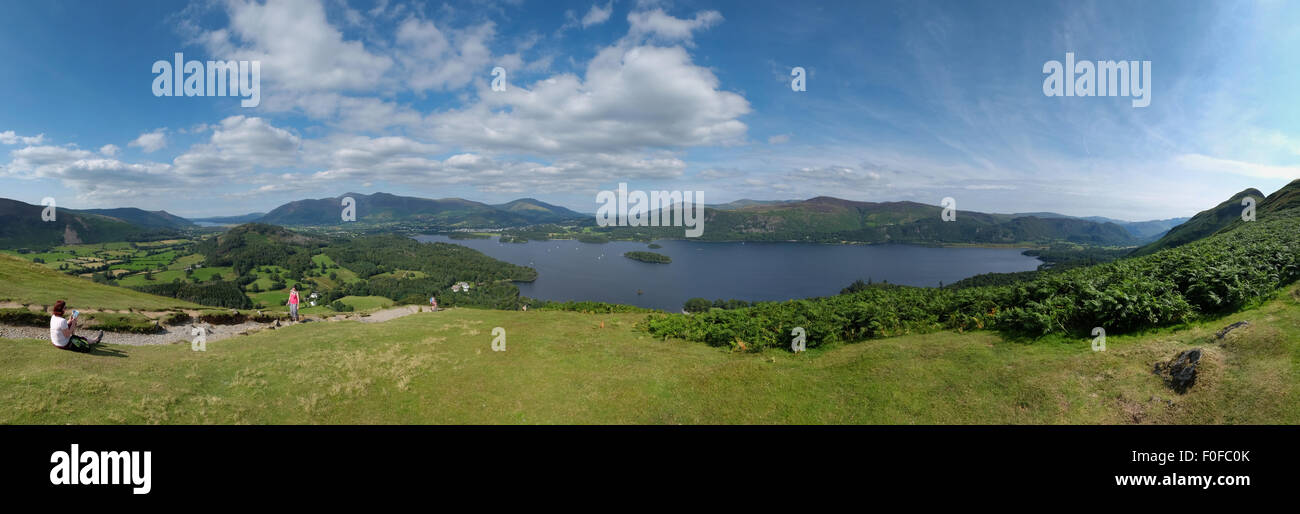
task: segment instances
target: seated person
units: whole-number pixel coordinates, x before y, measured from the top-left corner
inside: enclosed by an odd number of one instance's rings
[[[74,334],[77,321],[75,317],[70,320],[64,318],[66,306],[65,301],[59,300],[54,305],[50,322],[50,336],[52,342],[57,348],[80,352],[88,352],[101,341],[103,334],[102,330],[91,340]]]

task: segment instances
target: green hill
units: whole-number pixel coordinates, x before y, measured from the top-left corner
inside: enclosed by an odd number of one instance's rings
[[[1132,255],[1137,256],[1150,254],[1164,249],[1177,247],[1209,236],[1230,225],[1235,221],[1240,221],[1243,207],[1242,199],[1248,196],[1255,198],[1258,203],[1266,196],[1257,189],[1251,188],[1237,193],[1227,200],[1210,209],[1200,212],[1184,223],[1173,228],[1158,240],[1135,250]]]
[[[569,220],[579,220],[587,217],[587,216],[563,207],[550,204],[531,198],[524,198],[501,204],[491,206],[497,209],[523,217],[533,223],[551,223]]]
[[[375,224],[405,222],[413,222],[453,227],[505,227],[573,220],[582,216],[567,209],[531,199],[522,199],[495,206],[458,198],[433,199],[399,196],[386,193],[363,194],[347,193],[335,198],[301,200],[288,203],[274,209],[258,220],[259,222],[280,225],[298,225],[329,226],[342,224],[342,198],[349,197],[355,199],[357,222]]]
[[[946,222],[941,219],[942,207],[912,202],[859,202],[823,196],[804,201],[756,204],[725,210],[705,208],[703,241],[784,241],[943,244],[1016,244],[1064,242],[1109,246],[1123,246],[1135,244],[1137,240],[1124,228],[1112,223],[1098,223],[1076,218],[1023,216],[959,211],[955,221]],[[621,236],[641,233],[644,238],[682,238],[682,227],[606,227],[598,230]]]
[[[205,239],[196,246],[196,253],[204,255],[204,266],[231,266],[237,275],[244,275],[257,266],[272,265],[281,266],[298,275],[317,265],[312,260],[313,249],[325,245],[324,240],[291,231],[282,227],[260,223],[251,223],[233,227],[217,236]]]
[[[1229,199],[1210,209],[1201,212],[1185,223],[1174,228],[1159,240],[1135,250],[1132,255],[1137,256],[1151,254],[1163,249],[1176,247],[1235,228],[1245,223],[1241,218],[1243,210],[1242,199],[1249,196],[1256,200],[1256,219],[1261,220],[1272,215],[1300,207],[1300,179],[1296,179],[1267,197],[1257,189],[1251,188],[1238,193]]]
[[[1259,205],[1258,214],[1271,214],[1298,207],[1300,207],[1300,179],[1296,179],[1277,191],[1267,197]]]
[[[13,256],[0,254],[0,298],[0,302],[48,306],[61,299],[73,307],[122,310],[130,309],[141,310],[162,310],[174,308],[200,308],[197,304],[142,293],[127,288],[110,286],[67,275]]]
[[[115,208],[111,209],[82,209],[77,212],[86,213],[110,217],[141,227],[152,228],[167,228],[176,229],[191,228],[195,226],[191,221],[171,214],[165,211],[147,211],[136,208]]]
[[[142,241],[174,236],[175,232],[166,228],[138,226],[116,218],[87,212],[60,208],[55,211],[55,220],[47,222],[42,219],[43,206],[30,204],[0,197],[0,248],[43,248],[66,244],[111,242],[116,241]]]

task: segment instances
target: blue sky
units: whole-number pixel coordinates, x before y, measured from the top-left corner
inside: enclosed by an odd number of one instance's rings
[[[703,191],[707,202],[830,196],[869,201],[957,199],[959,208],[989,212],[1049,211],[1137,220],[1191,215],[1251,186],[1270,193],[1300,174],[1300,2],[1229,2],[762,2],[533,0],[411,3],[361,0],[212,1],[208,2],[5,2],[0,11],[0,196],[36,203],[48,196],[71,208],[135,206],[190,216],[226,215],[268,210],[289,200],[377,192],[498,202],[528,196],[591,212],[597,190],[617,188]],[[194,60],[258,60],[262,71],[260,106],[244,109],[235,97],[154,97],[152,64],[179,52]],[[1081,60],[1151,60],[1151,104],[1135,109],[1128,98],[1044,96],[1044,62],[1064,59],[1068,51]],[[791,68],[807,69],[807,91],[791,91]],[[491,91],[492,68],[507,69],[507,91]]]

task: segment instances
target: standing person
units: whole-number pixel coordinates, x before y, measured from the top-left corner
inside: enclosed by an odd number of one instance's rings
[[[291,319],[296,322],[299,320],[298,317],[299,295],[295,285],[291,290],[289,296],[288,303]]]
[[[77,316],[73,316],[71,320],[64,318],[66,306],[65,300],[58,300],[53,307],[50,323],[50,335],[52,343],[58,348],[85,353],[89,352],[102,340],[103,330],[99,331],[93,340],[88,340],[81,336],[75,335]]]
[[[437,304],[436,297],[431,295],[430,299],[429,299],[431,307],[431,311],[436,311],[437,309]]]

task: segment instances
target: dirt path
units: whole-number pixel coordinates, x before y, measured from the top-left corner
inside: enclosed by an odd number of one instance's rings
[[[201,322],[174,326],[163,326],[163,332],[152,334],[144,334],[105,332],[103,342],[107,344],[118,344],[136,346],[170,344],[189,341],[195,337],[194,331],[200,327],[206,329],[206,342],[212,342],[269,329],[296,324],[291,322],[264,322],[247,321],[236,325],[215,325]],[[342,314],[324,318],[303,316],[303,323],[322,321],[359,321],[365,323],[383,322],[421,312],[421,306],[410,305],[379,310],[365,315],[361,313]],[[0,339],[36,339],[45,340],[49,338],[49,328],[40,327],[0,324]],[[92,328],[80,330],[79,335],[90,336],[95,333]],[[114,312],[86,309],[85,312]]]
[[[107,344],[118,344],[136,346],[169,344],[189,341],[195,337],[192,331],[199,327],[206,329],[206,341],[211,342],[258,331],[267,328],[272,324],[251,322],[234,325],[213,325],[206,323],[190,324],[164,328],[163,332],[152,334],[145,334],[110,332],[104,332],[103,342]],[[49,328],[0,324],[0,338],[13,339],[33,339],[48,340],[50,336]],[[97,332],[90,329],[78,330],[78,335],[91,336]]]

